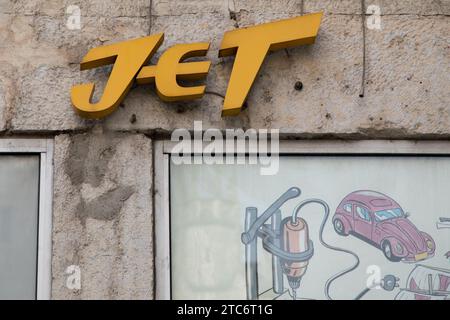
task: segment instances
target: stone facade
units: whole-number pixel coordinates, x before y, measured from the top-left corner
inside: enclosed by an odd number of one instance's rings
[[[376,139],[450,139],[450,43],[448,35],[450,28],[450,0],[203,0],[91,0],[0,0],[0,136],[43,136],[55,138],[55,164],[53,238],[53,298],[153,298],[152,139],[168,136],[175,128],[193,128],[193,120],[202,120],[204,128],[279,128],[284,138]],[[213,62],[206,82],[208,91],[225,94],[233,61],[216,57],[224,31],[317,11],[325,13],[315,45],[274,52],[268,56],[247,99],[248,108],[237,117],[221,118],[222,97],[208,93],[199,101],[167,104],[158,98],[152,86],[138,86],[132,90],[118,110],[104,120],[84,120],[74,113],[70,103],[70,87],[88,81],[97,83],[96,96],[100,96],[110,68],[79,72],[79,63],[88,50],[94,47],[160,32],[165,32],[165,41],[152,62],[156,61],[161,52],[175,43],[206,41],[212,44],[207,58]],[[366,7],[374,3],[381,8],[381,30],[363,29],[362,2]],[[82,290],[72,291],[65,287],[65,267],[78,263],[82,269]],[[66,26],[69,15],[66,11],[71,4],[81,9],[81,29],[72,30]],[[300,92],[293,87],[298,80],[304,85]]]
[[[152,209],[152,139],[139,134],[104,132],[99,127],[89,133],[71,134],[61,134],[55,137],[54,182],[52,285],[52,298],[57,299],[146,299],[153,297],[153,232]],[[81,266],[81,290],[68,290],[66,286],[66,268],[71,265]]]

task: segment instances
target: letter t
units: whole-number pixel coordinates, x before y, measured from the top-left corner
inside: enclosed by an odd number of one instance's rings
[[[227,56],[236,54],[236,56],[227,91],[222,112],[222,116],[226,116],[237,115],[240,111],[266,55],[269,50],[274,51],[280,49],[301,45],[310,44],[314,43],[320,24],[322,13],[316,13],[290,19],[282,20],[264,24],[248,28],[234,30],[225,33],[219,53],[219,57]]]

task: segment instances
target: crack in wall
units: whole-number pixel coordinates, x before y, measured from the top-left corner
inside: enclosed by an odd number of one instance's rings
[[[366,69],[366,7],[365,0],[361,0],[361,11],[362,31],[362,41],[363,41],[362,45],[363,49],[362,64],[362,79],[360,91],[359,96],[361,98],[363,98],[365,94]]]
[[[10,16],[33,17],[54,18],[59,18],[68,17],[68,15],[64,13],[63,14],[59,14],[51,15],[43,13],[33,13],[7,12],[3,12],[0,14]],[[113,19],[118,18],[143,18],[141,19],[147,18],[147,15],[110,15],[92,14],[88,14],[86,15],[82,15],[82,18],[109,18]]]
[[[91,14],[82,14],[82,17],[87,18],[109,18],[113,19],[118,18],[150,18],[150,22],[153,18],[164,17],[179,17],[185,15],[193,15],[216,14],[219,12],[185,12],[178,14],[153,14],[153,0],[149,0],[150,2],[149,13],[141,15],[113,15]],[[55,18],[62,18],[68,15],[65,13],[51,15],[44,13],[37,12],[35,13],[11,12],[2,12],[1,15],[14,16],[32,17]],[[390,13],[385,13],[381,12],[380,16],[412,16],[435,17],[443,16],[444,17],[450,17],[450,13],[424,13],[412,12]],[[326,12],[327,15],[357,16],[366,15],[368,14],[355,12],[351,13],[341,12]],[[310,14],[318,11],[305,11],[304,6],[304,0],[300,0],[301,14]],[[237,13],[241,11],[248,11],[244,9],[236,10],[228,7],[228,10]],[[292,14],[292,11],[277,11],[278,14]]]
[[[148,34],[151,35],[152,30],[153,16],[152,7],[153,9],[153,0],[148,0],[150,1],[149,4],[149,30]]]

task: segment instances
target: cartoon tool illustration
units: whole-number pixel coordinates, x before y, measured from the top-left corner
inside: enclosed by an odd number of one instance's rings
[[[400,291],[395,298],[395,300],[450,300],[450,270],[422,265],[416,265],[409,275],[407,281],[406,288]]]
[[[300,196],[301,192],[299,188],[293,187],[288,190],[271,205],[259,216],[256,207],[247,207],[245,215],[245,232],[241,234],[241,240],[245,247],[246,289],[248,299],[259,299],[258,270],[257,260],[258,262],[257,242],[258,238],[262,239],[263,249],[272,254],[272,291],[280,296],[286,292],[283,281],[285,276],[289,285],[292,298],[296,301],[302,278],[307,271],[308,261],[314,256],[314,246],[309,237],[308,225],[306,221],[298,216],[301,209],[308,204],[318,204],[324,209],[324,216],[319,231],[319,241],[327,249],[351,254],[355,259],[355,264],[337,273],[326,281],[324,290],[326,298],[331,299],[329,292],[331,284],[337,279],[356,269],[360,262],[358,256],[352,251],[332,246],[323,240],[323,231],[329,216],[330,209],[325,201],[318,199],[308,199],[301,202],[294,208],[292,215],[282,219],[281,206],[289,200]],[[398,278],[388,274],[379,284],[385,290],[392,291],[397,285]],[[368,287],[355,298],[360,298],[370,291]],[[270,219],[270,224],[266,222]]]
[[[440,221],[436,223],[437,229],[439,229],[450,228],[450,218],[444,217],[440,217],[439,220]]]
[[[399,204],[388,196],[378,192],[366,190],[352,192],[343,199],[337,208],[332,220],[336,232],[344,237],[351,234],[356,236],[362,240],[381,249],[388,260],[395,262],[400,261],[411,262],[420,261],[434,256],[436,247],[433,238],[426,233],[421,231],[408,219],[409,214],[405,213]]]
[[[308,235],[308,227],[306,223],[303,219],[297,217],[296,210],[291,218],[281,219],[281,214],[280,207],[288,200],[298,197],[301,192],[299,188],[293,187],[288,190],[269,207],[262,215],[258,217],[257,212],[257,208],[251,207],[246,208],[245,227],[245,231],[241,236],[241,241],[246,247],[246,272],[247,298],[252,300],[258,298],[257,244],[257,239],[261,238],[263,242],[263,248],[267,251],[272,254],[272,269],[273,291],[278,294],[284,293],[283,274],[286,275],[289,284],[293,290],[294,299],[302,277],[306,271],[309,259],[313,256],[313,244]],[[270,224],[265,223],[271,218]]]

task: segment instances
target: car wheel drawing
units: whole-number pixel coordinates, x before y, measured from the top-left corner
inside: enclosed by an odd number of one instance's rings
[[[393,251],[390,243],[388,242],[390,241],[384,241],[382,245],[383,252],[386,258],[391,261],[393,262],[397,262],[401,260],[403,258],[399,257],[396,257],[393,253]]]
[[[349,234],[345,232],[345,228],[343,222],[339,219],[335,219],[333,223],[335,231],[340,235],[342,236],[346,236]]]

